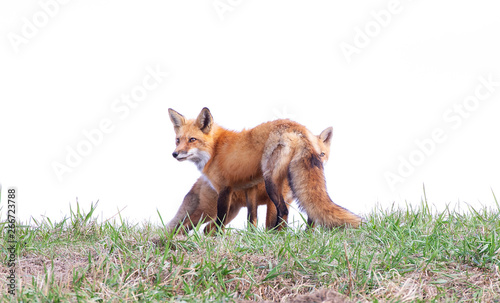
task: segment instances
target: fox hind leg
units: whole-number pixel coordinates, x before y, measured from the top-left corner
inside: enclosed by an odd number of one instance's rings
[[[274,228],[282,229],[283,224],[286,224],[288,215],[288,209],[283,196],[283,185],[287,175],[289,161],[291,160],[291,153],[289,148],[282,144],[278,144],[275,148],[270,151],[266,159],[263,163],[263,171],[265,186],[269,197],[276,207],[277,213],[277,218]]]
[[[267,196],[268,202],[267,200],[266,213],[266,228],[269,230],[275,227],[276,226],[277,216],[277,210],[273,202]]]
[[[283,184],[287,174],[289,162],[292,156],[291,151],[285,142],[278,140],[279,144],[269,146],[266,150],[262,167],[266,191],[269,197],[274,204],[277,212],[274,228],[282,229],[284,222],[286,225],[288,214],[288,209],[283,196]]]
[[[257,192],[255,187],[254,187],[245,191],[246,203],[248,211],[248,215],[247,216],[248,222],[256,227],[257,227],[257,205],[258,207],[257,198]]]
[[[281,186],[269,179],[265,179],[265,184],[266,190],[270,198],[273,202],[276,208],[277,212],[277,219],[274,228],[278,227],[278,229],[282,229],[282,223],[287,221],[288,212],[288,208],[287,208],[283,197],[281,191],[282,186]]]

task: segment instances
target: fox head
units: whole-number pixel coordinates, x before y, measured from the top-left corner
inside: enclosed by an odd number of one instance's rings
[[[330,152],[331,141],[332,137],[333,129],[332,127],[329,127],[324,130],[317,136],[318,138],[318,144],[320,148],[320,152],[319,157],[323,164],[325,164],[328,160]]]
[[[210,160],[213,144],[213,137],[211,133],[214,126],[213,118],[208,108],[204,107],[196,119],[186,120],[184,116],[172,109],[168,109],[170,118],[173,124],[176,137],[176,147],[172,155],[175,158],[179,161],[189,160],[195,163],[200,171],[204,168],[205,164]]]

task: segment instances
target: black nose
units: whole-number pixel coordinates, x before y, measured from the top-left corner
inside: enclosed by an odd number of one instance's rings
[[[178,154],[177,152],[173,152],[172,155],[174,158],[177,158]]]

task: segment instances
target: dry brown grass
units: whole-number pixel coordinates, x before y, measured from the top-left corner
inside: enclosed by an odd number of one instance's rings
[[[367,224],[359,229],[317,230],[309,232],[290,229],[284,232],[275,233],[252,229],[239,231],[229,230],[219,236],[211,237],[198,234],[170,236],[163,234],[163,229],[149,225],[134,225],[110,223],[99,225],[94,222],[57,228],[46,226],[30,229],[19,235],[24,246],[18,246],[17,287],[18,300],[48,302],[63,301],[125,302],[146,301],[178,301],[197,302],[201,301],[324,302],[431,302],[500,302],[500,245],[497,241],[500,229],[497,212],[479,216],[448,218],[431,216],[425,213],[407,214],[395,212],[370,218]],[[6,285],[8,267],[3,261],[0,265],[0,284]],[[0,296],[5,302],[14,299],[5,294]]]

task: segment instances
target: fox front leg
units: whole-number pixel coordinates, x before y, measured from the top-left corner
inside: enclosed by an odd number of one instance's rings
[[[307,225],[306,229],[309,230],[314,228],[315,227],[315,223],[311,217],[308,217],[307,221]]]
[[[232,188],[230,187],[225,187],[221,190],[220,190],[217,202],[217,213],[216,224],[221,230],[224,226],[224,222],[227,216],[229,209],[231,193],[232,193]]]

